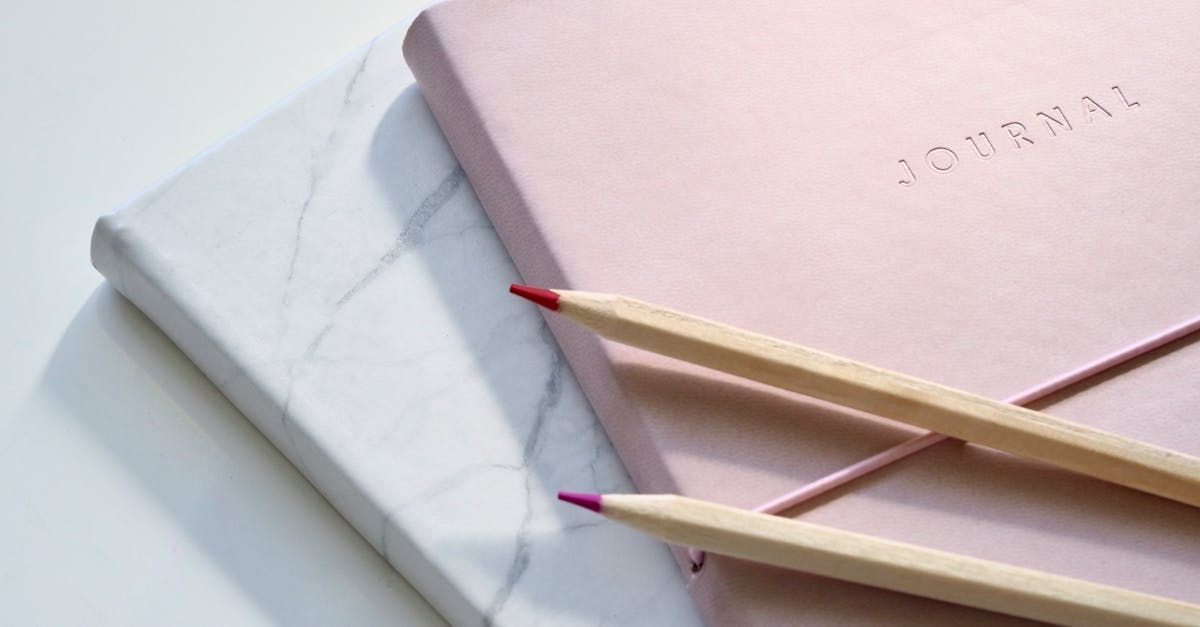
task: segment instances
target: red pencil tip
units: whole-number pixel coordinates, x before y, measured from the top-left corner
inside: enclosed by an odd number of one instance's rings
[[[514,283],[510,285],[510,292],[527,299],[539,305],[548,309],[557,311],[559,308],[558,302],[559,298],[558,294],[548,289],[523,285]]]
[[[601,500],[602,496],[598,494],[561,491],[557,494],[559,499],[590,510],[596,512],[601,512]]]

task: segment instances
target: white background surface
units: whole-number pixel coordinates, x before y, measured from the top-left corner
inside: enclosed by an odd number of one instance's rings
[[[435,614],[149,322],[105,284],[88,262],[88,240],[94,220],[178,167],[195,153],[226,135],[422,3],[407,0],[322,2],[254,0],[183,3],[124,0],[102,3],[0,1],[0,225],[3,339],[0,356],[0,622],[11,624],[426,624],[438,622]]]

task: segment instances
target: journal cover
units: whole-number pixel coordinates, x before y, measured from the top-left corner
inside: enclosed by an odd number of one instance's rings
[[[534,308],[504,291],[516,273],[407,71],[400,51],[406,22],[376,38],[282,103],[98,223],[93,239],[93,262],[109,281],[161,328],[381,554],[454,625],[698,624],[667,551],[649,540],[560,506],[554,492],[566,483],[600,491],[631,490],[626,476]],[[357,594],[330,568],[328,594]]]
[[[896,3],[497,2],[461,0],[437,6],[417,18],[406,39],[406,54],[425,96],[526,283],[624,294],[996,398],[1006,397],[1200,313],[1200,155],[1200,12],[1193,3],[1024,2]],[[1188,600],[1200,602],[1200,514],[1193,508],[976,446],[948,441],[788,514],[874,535]],[[620,346],[551,316],[550,326],[641,492],[673,492],[748,508],[912,436],[906,427]],[[977,624],[1015,620],[936,602],[711,556],[688,585],[711,624]],[[1039,403],[1048,413],[1196,455],[1200,453],[1200,346],[1186,339]]]

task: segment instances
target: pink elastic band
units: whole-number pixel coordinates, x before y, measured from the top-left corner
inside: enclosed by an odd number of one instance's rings
[[[950,437],[936,432],[927,432],[819,479],[756,507],[754,511],[771,514],[779,513],[927,448]],[[1200,315],[1155,334],[1010,397],[1005,402],[1017,405],[1024,405],[1045,397],[1200,330]],[[704,564],[705,552],[690,548],[688,552],[695,572]]]

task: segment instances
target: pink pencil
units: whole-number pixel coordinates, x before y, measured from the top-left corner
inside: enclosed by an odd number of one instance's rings
[[[1200,506],[1200,462],[1198,458],[1024,408],[821,351],[619,295],[566,290],[551,290],[515,285],[510,290],[591,329],[608,339],[913,425],[956,438],[1050,463],[1067,469],[1194,506]]]
[[[1109,586],[789,519],[672,495],[591,494],[560,491],[559,498],[645,532],[674,545],[699,547],[721,554],[858,583],[1037,620],[1068,625],[1169,625],[1200,624],[1200,606]]]

